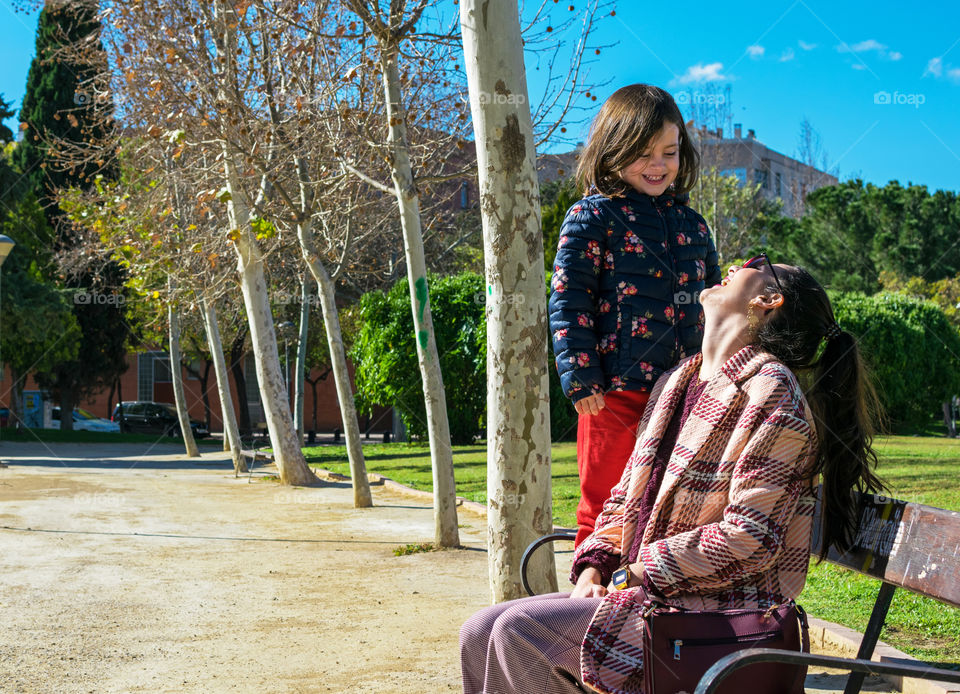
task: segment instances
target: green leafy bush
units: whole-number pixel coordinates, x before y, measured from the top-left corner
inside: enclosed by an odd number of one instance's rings
[[[365,294],[360,301],[357,318],[361,326],[349,356],[355,365],[356,401],[360,413],[370,413],[375,404],[395,405],[411,439],[425,440],[427,436],[425,406],[415,348],[413,323],[410,307],[408,286],[405,280],[398,283],[387,292],[377,291]],[[486,336],[484,279],[476,273],[466,272],[454,276],[429,278],[430,302],[445,388],[452,442],[464,445],[485,434],[486,414]],[[548,356],[551,409],[551,432],[554,440],[576,438],[576,414],[570,401],[563,395],[551,352]]]
[[[941,309],[933,303],[898,293],[885,293],[869,296],[858,293],[833,293],[831,297],[838,323],[859,338],[861,350],[868,364],[891,427],[922,427],[941,411],[941,403],[960,391],[960,335]]]
[[[408,283],[402,279],[387,292],[377,291],[367,293],[360,300],[359,314],[360,330],[350,355],[355,365],[356,401],[360,412],[370,413],[374,404],[388,404],[396,407],[410,437],[421,440],[427,438],[427,423],[420,371],[418,365]],[[444,383],[452,443],[469,443],[483,432],[486,406],[485,373],[485,335],[483,277],[470,272],[448,277],[430,276],[429,281],[430,306]]]

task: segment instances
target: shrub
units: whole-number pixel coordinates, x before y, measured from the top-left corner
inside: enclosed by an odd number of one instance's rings
[[[868,296],[858,293],[832,293],[831,297],[838,323],[859,338],[860,346],[871,372],[891,428],[924,426],[941,411],[941,403],[960,391],[960,335],[939,307],[932,303],[898,293],[886,293]]]

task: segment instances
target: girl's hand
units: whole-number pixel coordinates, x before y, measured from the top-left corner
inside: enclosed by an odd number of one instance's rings
[[[597,393],[578,400],[574,405],[575,409],[578,414],[584,414],[597,415],[605,406],[603,393]]]
[[[604,597],[608,591],[606,587],[601,584],[601,575],[598,569],[590,566],[583,570],[578,578],[577,584],[570,596],[572,598],[583,598]]]

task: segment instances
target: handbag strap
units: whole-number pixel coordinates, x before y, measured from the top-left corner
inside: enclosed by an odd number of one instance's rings
[[[808,621],[806,612],[799,604],[794,603],[801,626],[801,647],[803,653],[810,653],[810,642]]]

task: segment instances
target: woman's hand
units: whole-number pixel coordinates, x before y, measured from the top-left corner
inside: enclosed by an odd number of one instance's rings
[[[597,415],[605,406],[603,393],[597,393],[581,399],[574,403],[575,410],[579,414],[584,414]]]
[[[601,584],[602,577],[599,570],[593,567],[586,567],[580,574],[575,587],[570,596],[572,598],[583,598],[604,597],[608,591],[606,587]]]

